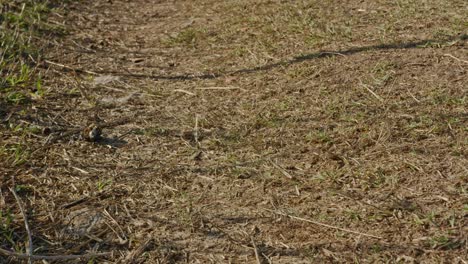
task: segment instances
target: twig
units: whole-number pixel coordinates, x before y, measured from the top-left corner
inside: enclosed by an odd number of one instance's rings
[[[267,260],[269,264],[272,264],[272,262],[270,258],[266,255],[263,253],[261,253],[265,260],[266,259]]]
[[[256,260],[258,264],[261,264],[261,262],[258,250],[253,238],[254,237],[251,237],[251,241],[255,254]]]
[[[468,64],[468,61],[460,59],[450,54],[444,54],[443,56],[449,57],[454,59],[460,62],[462,62]]]
[[[67,69],[73,71],[78,72],[82,72],[94,75],[99,75],[98,73],[86,70],[81,69],[77,69],[66,65],[61,64],[47,60],[44,60],[45,63],[56,66]]]
[[[10,190],[13,194],[15,198],[20,209],[22,216],[23,214],[24,223],[28,236],[29,252],[26,252],[30,255],[28,263],[32,264],[33,245],[32,240],[31,230],[30,229],[25,211],[22,205],[22,203],[16,192],[13,188],[10,188]]]
[[[103,211],[105,216],[107,216],[111,221],[113,223],[117,226],[121,233],[120,234],[110,225],[106,222],[107,226],[116,234],[120,241],[127,241],[127,237],[126,237],[125,233],[119,224],[110,214],[105,208]]]
[[[240,87],[228,86],[224,87],[198,87],[194,89],[201,90],[230,90],[241,89]]]
[[[177,92],[179,92],[194,96],[195,95],[197,94],[181,89],[176,89],[172,91]]]
[[[60,208],[65,209],[69,209],[73,207],[74,206],[76,206],[85,202],[93,201],[100,198],[104,198],[105,200],[105,195],[109,194],[109,191],[103,191],[105,192],[100,192],[94,196],[85,196],[79,199],[69,203],[60,206]]]
[[[198,147],[199,145],[199,135],[198,120],[199,118],[197,113],[195,116],[195,125],[194,130],[193,134],[194,132],[194,137],[195,143],[196,143]]]
[[[418,103],[420,103],[420,99],[419,101],[410,91],[408,91],[409,95]]]
[[[373,91],[366,85],[362,83],[361,85],[370,93],[381,102],[383,102],[383,99]]]
[[[62,209],[68,209],[72,207],[82,203],[89,199],[89,197],[84,197],[69,203],[61,206]]]
[[[145,240],[142,244],[128,254],[125,259],[125,263],[133,263],[137,262],[136,260],[141,256],[151,243],[153,243],[153,238],[150,236],[149,238]]]
[[[77,167],[72,166],[70,167],[84,174],[89,174],[89,172]]]
[[[290,179],[292,179],[293,178],[291,174],[290,174],[284,169],[277,164],[275,163],[270,159],[270,163],[277,169],[286,177]]]
[[[267,209],[267,210],[276,214],[288,217],[292,219],[293,219],[310,223],[320,226],[328,228],[342,231],[355,234],[378,239],[383,239],[383,237],[373,235],[352,230],[338,227],[322,223],[304,218],[293,216],[288,214]]]
[[[343,56],[341,57],[345,57],[347,56],[343,54],[338,52],[321,52],[320,54],[334,55]]]
[[[19,253],[3,249],[0,248],[0,253],[4,255],[9,256],[15,257],[21,259],[43,260],[52,260],[50,261],[59,260],[68,260],[84,258],[90,259],[89,258],[105,256],[111,255],[111,252],[99,253],[92,253],[81,255],[58,255],[54,256],[40,255],[32,255]]]
[[[117,137],[117,140],[121,140],[128,135],[132,133],[135,133],[135,129],[131,129],[129,130],[126,132],[125,132]]]

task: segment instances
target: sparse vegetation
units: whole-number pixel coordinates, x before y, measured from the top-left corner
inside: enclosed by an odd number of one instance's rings
[[[47,0],[0,1],[0,250],[0,263],[18,263],[12,252],[23,255],[28,249],[28,235],[32,235],[34,255],[64,256],[113,252],[109,255],[93,255],[77,260],[59,260],[51,263],[250,263],[462,263],[467,260],[467,166],[468,128],[466,90],[468,24],[465,1],[417,1],[409,0],[343,1],[217,0],[149,1],[65,1],[65,10],[58,15]],[[102,139],[87,142],[82,134],[95,124],[102,126]],[[23,215],[10,189],[17,191],[26,209]],[[29,221],[32,232],[25,230],[24,219]]]
[[[39,39],[45,36],[46,31],[54,28],[45,22],[45,15],[49,12],[48,1],[21,0],[23,1],[0,1],[0,77],[0,94],[8,103],[17,104],[23,103],[28,96],[32,93],[41,93],[41,79],[35,68],[39,57]]]

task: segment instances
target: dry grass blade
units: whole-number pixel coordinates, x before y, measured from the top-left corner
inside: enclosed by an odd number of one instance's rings
[[[21,259],[43,260],[51,260],[49,261],[63,260],[86,259],[91,259],[89,258],[108,256],[112,254],[111,252],[99,253],[92,253],[80,255],[58,255],[54,256],[40,255],[34,255],[24,254],[18,253],[3,249],[0,249],[0,254]]]
[[[227,86],[225,87],[201,87],[195,88],[198,90],[229,90],[242,89],[239,87]]]
[[[381,102],[383,102],[382,96],[381,98],[378,94],[377,94],[371,89],[366,85],[362,83],[360,84],[372,95]]]
[[[271,210],[267,210],[276,214],[288,217],[292,219],[293,219],[310,223],[331,229],[339,230],[344,232],[351,233],[359,235],[377,239],[383,239],[383,237],[373,235],[356,231],[326,224],[315,221],[308,219],[294,216],[284,213]]]
[[[153,241],[153,239],[154,238],[150,237],[148,239],[144,241],[141,245],[134,250],[129,253],[125,259],[125,263],[133,263],[137,262],[138,257],[140,257],[140,256]]]
[[[195,116],[195,124],[193,133],[194,135],[195,143],[198,145],[196,146],[200,146],[199,137],[199,124],[198,126],[199,120],[199,116],[197,113]]]
[[[462,62],[468,64],[468,61],[460,59],[450,54],[444,54],[444,56],[452,58],[460,62]]]
[[[44,60],[45,63],[56,66],[62,68],[72,71],[77,72],[81,72],[90,74],[95,75],[99,75],[98,73],[86,70],[81,69],[77,69],[66,65],[54,62],[48,60]]]
[[[26,214],[22,204],[21,200],[14,189],[12,188],[10,188],[10,190],[14,196],[17,202],[24,220],[24,224],[28,235],[28,240],[29,248],[27,253],[29,254],[29,263],[32,263],[33,245],[32,240],[32,236],[30,228],[28,222]]]
[[[186,90],[180,89],[174,89],[173,91],[175,92],[179,92],[187,94],[193,96],[197,94],[190,92]]]
[[[254,241],[253,237],[251,237],[251,241],[254,251],[257,263],[260,264],[262,263],[259,255],[258,249]]]
[[[278,170],[286,177],[290,179],[294,178],[293,177],[293,176],[280,166],[273,161],[274,160],[270,160],[270,163]]]

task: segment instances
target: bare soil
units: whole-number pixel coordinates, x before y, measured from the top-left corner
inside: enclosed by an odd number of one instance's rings
[[[15,237],[19,244],[27,240],[21,213],[8,187],[21,186],[19,193],[27,210],[37,255],[66,255],[93,252],[112,252],[111,256],[95,258],[93,263],[468,263],[468,173],[467,54],[468,4],[464,0],[441,1],[319,1],[237,0],[233,1],[195,0],[170,1],[112,0],[69,3],[66,13],[49,18],[63,24],[69,31],[66,37],[52,40],[43,64],[47,91],[45,98],[33,100],[25,109],[8,108],[8,123],[35,125],[42,132],[19,136],[17,132],[2,127],[2,144],[8,146],[21,142],[27,146],[24,163],[11,158],[2,160],[0,205],[12,212]],[[85,141],[82,130],[93,124],[102,127],[102,137],[94,142]],[[16,263],[14,258],[0,257],[0,261]],[[1,240],[4,249],[9,241]]]

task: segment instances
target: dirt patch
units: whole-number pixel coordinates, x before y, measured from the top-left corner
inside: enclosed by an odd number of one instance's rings
[[[114,252],[106,261],[126,263],[246,263],[398,262],[405,263],[464,263],[467,259],[467,109],[466,2],[460,0],[449,3],[405,1],[374,1],[368,4],[345,1],[292,3],[284,1],[86,1],[70,4],[65,23],[71,34],[52,45],[43,66],[48,68],[45,100],[32,103],[26,118],[15,112],[8,123],[34,125],[46,132],[20,138],[29,153],[20,165],[5,162],[1,186],[21,185],[30,188],[21,194],[31,212],[35,246],[41,254],[82,254],[89,251]],[[18,241],[23,236],[21,217],[10,194],[5,189],[4,198],[13,215]],[[102,128],[102,137],[86,141],[81,131],[94,125]],[[4,145],[9,146],[19,139],[17,132],[4,129]],[[81,235],[68,236],[70,229]]]

